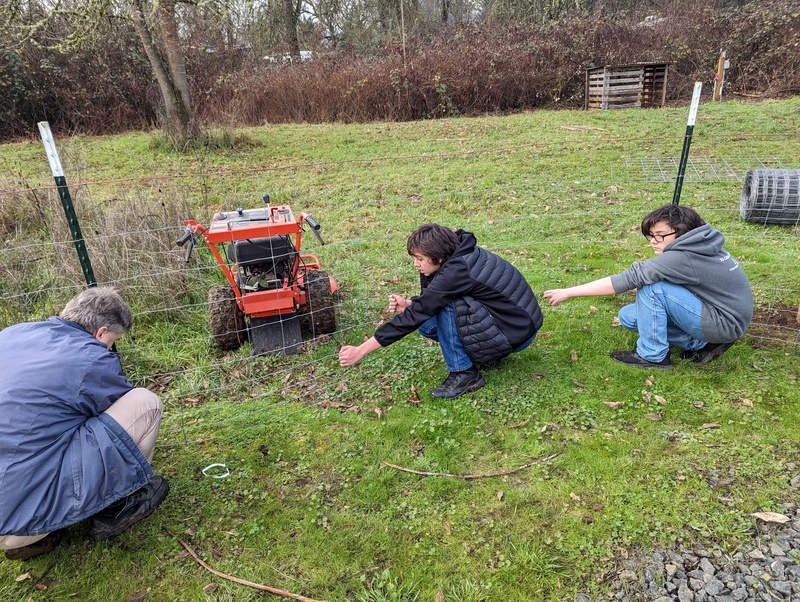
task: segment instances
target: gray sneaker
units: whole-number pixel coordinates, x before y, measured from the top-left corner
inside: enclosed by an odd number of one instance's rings
[[[163,477],[155,476],[149,483],[122,499],[92,517],[91,534],[96,541],[106,540],[117,536],[152,513],[165,499],[169,491],[169,484]]]

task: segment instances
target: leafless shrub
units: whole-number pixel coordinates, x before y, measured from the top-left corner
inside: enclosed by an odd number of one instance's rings
[[[630,3],[605,3],[591,14],[575,11],[550,24],[540,25],[489,20],[454,26],[427,24],[410,33],[404,44],[397,35],[365,55],[341,48],[334,52],[316,51],[312,61],[295,63],[271,62],[255,53],[233,47],[208,49],[200,44],[186,49],[194,104],[204,126],[235,127],[267,123],[394,120],[398,121],[525,110],[541,107],[581,107],[584,93],[584,71],[586,67],[647,61],[670,62],[666,100],[686,100],[696,80],[712,82],[720,51],[725,49],[731,62],[726,89],[734,93],[763,96],[781,96],[800,92],[800,55],[797,44],[800,22],[797,0],[771,0],[744,2],[667,0],[649,13],[622,7]],[[33,46],[0,52],[0,78],[7,93],[0,97],[1,138],[32,134],[31,127],[37,120],[48,119],[55,130],[88,133],[110,133],[150,127],[158,122],[162,101],[132,30],[122,26],[107,34],[102,53],[86,51],[62,55]]]
[[[202,276],[183,270],[183,251],[174,244],[188,211],[170,184],[161,182],[150,187],[138,186],[114,198],[99,200],[90,198],[83,186],[72,186],[73,202],[78,214],[82,237],[97,283],[114,285],[135,308],[177,308],[183,304],[178,300],[193,296],[196,290],[205,291],[205,286],[194,287],[194,280]],[[86,286],[83,268],[78,258],[75,244],[56,190],[27,191],[37,199],[35,220],[17,222],[13,232],[7,229],[4,248],[0,254],[0,296],[3,308],[0,312],[0,327],[24,320],[44,318],[55,313],[78,290]],[[0,224],[10,223],[8,211],[24,203],[3,203]]]

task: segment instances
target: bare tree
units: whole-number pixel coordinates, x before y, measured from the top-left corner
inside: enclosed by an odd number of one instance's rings
[[[164,126],[169,135],[180,142],[199,136],[199,128],[192,103],[176,16],[175,0],[120,0],[119,4],[112,0],[1,0],[0,5],[0,31],[3,47],[10,48],[30,44],[55,52],[67,53],[80,47],[101,47],[104,42],[101,38],[102,24],[129,16],[147,57],[160,90],[164,107]],[[53,31],[66,33],[53,38]]]

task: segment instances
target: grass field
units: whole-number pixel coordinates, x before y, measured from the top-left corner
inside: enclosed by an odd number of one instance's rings
[[[434,221],[474,231],[480,243],[517,265],[537,293],[615,273],[650,253],[638,227],[644,213],[673,199],[675,157],[679,157],[688,108],[594,112],[554,112],[408,123],[269,127],[214,134],[207,146],[181,154],[170,153],[153,134],[61,139],[60,151],[100,281],[120,287],[138,315],[134,331],[117,346],[133,382],[155,386],[167,406],[153,469],[169,478],[171,495],[152,517],[109,543],[93,543],[77,524],[57,551],[27,562],[0,561],[0,600],[261,600],[263,592],[215,576],[191,559],[167,527],[217,571],[319,600],[373,602],[408,601],[486,602],[571,600],[580,591],[604,597],[622,559],[659,547],[702,542],[732,550],[751,536],[754,511],[773,510],[795,494],[788,481],[800,471],[797,337],[747,336],[717,361],[701,367],[676,358],[672,372],[650,373],[613,363],[608,351],[632,348],[636,338],[611,323],[628,296],[578,299],[543,310],[546,324],[532,346],[485,373],[487,387],[455,401],[431,401],[429,391],[447,375],[439,351],[414,334],[347,369],[337,366],[338,346],[362,341],[383,321],[388,292],[415,294],[418,280],[405,250],[406,235],[422,222]],[[223,355],[211,346],[204,303],[206,290],[221,277],[201,245],[187,268],[174,244],[185,216],[207,221],[213,210],[259,204],[262,192],[316,216],[328,245],[308,245],[341,286],[340,331],[300,355],[255,357],[249,346]],[[726,234],[726,247],[743,263],[762,311],[800,305],[800,249],[796,228],[745,223],[737,214],[742,175],[753,167],[799,168],[800,97],[778,102],[701,104],[681,200]],[[57,216],[59,207],[39,141],[0,146],[0,225],[3,235],[2,325],[51,315],[82,281]],[[231,475],[218,479],[204,475],[202,468],[222,462]],[[448,475],[422,476],[395,467]]]

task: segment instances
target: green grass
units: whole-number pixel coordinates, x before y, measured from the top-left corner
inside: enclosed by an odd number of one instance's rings
[[[175,155],[150,134],[60,140],[60,153],[102,281],[117,281],[138,313],[135,331],[118,344],[128,374],[138,384],[156,383],[167,408],[153,468],[171,481],[171,495],[155,515],[112,542],[94,544],[78,524],[55,552],[29,562],[0,561],[0,597],[4,600],[262,600],[257,591],[220,579],[202,569],[160,525],[174,531],[218,571],[322,600],[378,602],[444,599],[448,602],[562,601],[582,590],[603,598],[620,558],[665,546],[700,543],[733,549],[749,538],[755,513],[791,499],[800,438],[797,346],[748,336],[714,363],[700,367],[675,358],[675,371],[651,374],[612,362],[609,350],[632,348],[635,336],[610,325],[627,296],[575,300],[545,311],[545,327],[531,347],[485,373],[487,387],[456,401],[432,401],[427,394],[447,375],[438,350],[412,335],[345,370],[335,361],[339,344],[360,342],[380,323],[388,292],[414,293],[417,283],[405,250],[405,236],[428,219],[473,230],[482,244],[517,264],[537,292],[617,272],[649,254],[637,227],[645,211],[672,200],[674,180],[659,181],[643,168],[652,159],[679,156],[687,112],[686,107],[653,111],[553,112],[417,123],[264,127],[218,136],[235,144]],[[299,356],[253,358],[248,347],[224,355],[211,348],[203,303],[208,286],[220,278],[200,245],[188,272],[173,244],[187,213],[205,222],[214,209],[258,205],[262,192],[316,216],[328,245],[307,244],[342,287],[341,333]],[[59,284],[79,285],[68,247],[55,265],[44,250],[15,254],[14,249],[37,241],[46,247],[56,238],[58,205],[50,191],[10,192],[51,185],[40,143],[3,145],[0,225],[4,225],[3,323],[43,317],[60,305]],[[722,231],[752,280],[758,305],[798,306],[800,252],[796,230],[745,223],[737,217],[741,181],[702,174],[685,182],[682,199]],[[701,104],[691,157],[745,169],[756,159],[796,168],[800,98],[780,102]],[[500,473],[553,454],[555,459],[508,475],[469,480],[420,476],[386,467],[385,462],[420,471],[466,475]],[[201,473],[211,463],[225,463],[231,476],[216,480]],[[565,125],[588,125],[598,129],[571,131]],[[123,235],[149,226],[150,234]]]

